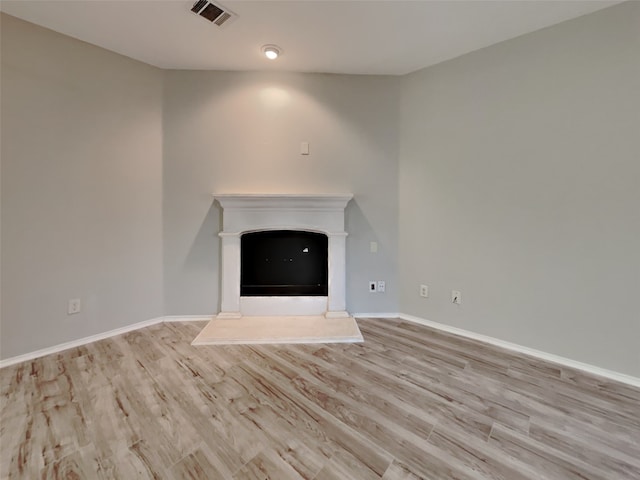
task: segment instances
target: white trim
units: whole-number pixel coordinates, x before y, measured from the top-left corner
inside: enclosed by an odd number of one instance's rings
[[[266,211],[272,210],[293,209],[303,209],[323,210],[344,209],[349,201],[353,198],[353,194],[349,193],[339,194],[299,194],[295,193],[287,194],[267,194],[256,193],[246,194],[238,193],[236,194],[213,194],[214,199],[217,200],[224,209],[252,209]]]
[[[328,296],[240,296],[240,312],[242,316],[311,316],[324,315],[328,308]]]
[[[464,337],[476,340],[503,348],[512,351],[529,355],[540,359],[586,372],[640,388],[640,378],[602,368],[520,345],[477,333],[403,313],[354,313],[353,318],[398,318]],[[90,343],[161,323],[168,322],[209,321],[217,315],[185,315],[159,317],[115,329],[28,353],[0,360],[0,369],[9,366],[84,345]]]
[[[406,314],[400,313],[398,318],[464,337],[476,340],[506,349],[512,351],[525,354],[550,362],[572,368],[584,371],[591,374],[603,377],[640,388],[640,378],[621,373],[584,363],[553,354],[505,341],[489,336],[421,318]]]
[[[353,317],[358,318],[386,318],[391,319],[396,318],[400,318],[400,314],[396,312],[394,313],[356,313],[352,314]]]
[[[8,358],[0,361],[0,369],[6,367],[22,362],[29,361],[44,356],[61,352],[65,350],[77,347],[140,329],[162,323],[201,321],[211,321],[216,315],[182,315],[180,316],[169,316],[159,317],[122,327],[105,332],[78,339],[13,357]]]
[[[239,194],[213,194],[214,199],[222,206],[222,230],[219,234],[221,241],[221,289],[220,302],[221,316],[228,318],[237,318],[243,315],[314,315],[320,313],[343,315],[346,310],[346,254],[345,209],[354,194]],[[246,300],[241,297],[241,235],[248,232],[269,231],[272,230],[289,230],[319,232],[328,236],[328,290],[324,310],[319,312],[313,301],[313,308],[300,309],[300,301],[287,297],[278,297],[264,305],[264,313],[260,313],[261,308],[260,304],[268,301],[252,299]]]
[[[0,361],[0,368],[7,367],[21,362],[28,361],[44,356],[60,352],[68,349],[77,347],[139,329],[151,326],[156,324],[163,323],[165,317],[159,317],[136,323],[101,333],[38,350],[28,353],[8,358]]]
[[[208,315],[176,315],[166,316],[162,317],[163,321],[167,323],[178,322],[186,322],[205,321],[209,321],[216,317],[215,313]]]

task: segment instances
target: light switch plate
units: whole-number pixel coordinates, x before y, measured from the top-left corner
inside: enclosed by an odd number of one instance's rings
[[[76,314],[80,312],[81,310],[81,300],[79,299],[70,299],[68,302],[68,315]]]
[[[461,292],[459,291],[452,290],[451,297],[451,301],[452,303],[460,305],[461,303]]]

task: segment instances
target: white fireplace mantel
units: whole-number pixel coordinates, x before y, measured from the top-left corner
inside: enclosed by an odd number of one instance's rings
[[[245,315],[310,315],[322,313],[328,317],[348,316],[346,309],[346,233],[344,229],[344,211],[353,194],[213,194],[223,209],[223,229],[220,233],[222,247],[221,310],[217,318],[236,318]],[[265,230],[299,230],[325,233],[328,238],[328,297],[240,297],[240,236],[245,233]]]

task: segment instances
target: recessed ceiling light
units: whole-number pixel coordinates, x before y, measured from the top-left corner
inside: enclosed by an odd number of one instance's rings
[[[273,60],[277,59],[281,52],[281,48],[275,45],[265,45],[261,48],[263,53],[268,59]]]

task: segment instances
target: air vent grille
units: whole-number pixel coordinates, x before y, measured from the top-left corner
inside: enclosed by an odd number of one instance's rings
[[[212,3],[206,0],[198,0],[193,5],[191,9],[192,12],[204,18],[213,23],[217,26],[221,26],[234,16],[234,14],[220,6]]]
[[[231,14],[227,12],[223,12],[219,17],[214,20],[214,23],[219,26],[222,26],[225,22],[231,18]]]
[[[191,11],[197,14],[199,14],[207,4],[207,0],[199,0],[192,6]]]

